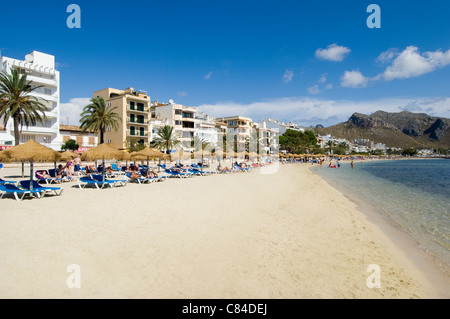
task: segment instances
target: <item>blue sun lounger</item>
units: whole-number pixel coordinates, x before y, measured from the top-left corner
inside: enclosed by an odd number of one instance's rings
[[[111,185],[115,187],[120,186],[124,186],[127,184],[128,180],[123,179],[121,180],[113,179],[109,179],[105,178],[103,181],[103,176],[100,174],[92,174],[91,177],[93,179],[100,182],[107,182],[113,184]]]
[[[175,170],[171,169],[166,169],[165,172],[171,177],[185,178],[189,176],[185,173],[181,173]]]
[[[17,181],[7,181],[0,178],[0,185],[9,184],[17,184]]]
[[[78,181],[79,188],[84,188],[89,185],[93,185],[98,189],[100,189],[106,186],[114,187],[113,183],[107,182],[109,181],[103,181],[105,182],[95,180],[90,177],[81,177]],[[83,185],[80,183],[84,183]]]
[[[134,178],[132,179],[131,177],[131,173],[126,173],[126,177],[128,178],[130,182],[136,182],[140,184],[146,183],[150,182],[150,180],[142,176],[141,176],[138,178]]]
[[[36,181],[33,181],[33,190],[40,190],[43,195],[45,196],[46,193],[53,193],[58,196],[62,194],[63,190],[62,188],[58,187],[45,187],[41,185]],[[29,180],[23,180],[25,181],[20,181],[19,184],[22,188],[26,190],[30,190],[30,186],[31,184]]]
[[[13,194],[14,196],[17,201],[22,200],[25,196],[26,195],[34,195],[39,198],[40,198],[40,193],[43,191],[39,190],[27,190],[21,189],[16,186],[12,184],[2,184],[4,185],[0,185],[0,191],[2,191],[2,193],[0,197],[1,199],[6,194]]]

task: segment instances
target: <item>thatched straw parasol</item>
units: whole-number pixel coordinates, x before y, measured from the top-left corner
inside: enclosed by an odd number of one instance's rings
[[[149,148],[150,147],[146,147],[142,150],[131,154],[131,158],[136,159],[141,159],[143,158],[147,160],[147,173],[148,175],[149,167],[149,159],[152,158],[162,158],[164,154],[161,152],[157,150]]]
[[[21,162],[30,161],[30,187],[32,190],[33,180],[33,163],[37,161],[48,161],[55,162],[60,159],[61,154],[58,152],[45,146],[40,144],[33,140],[30,140],[25,143],[20,145],[15,146],[1,152],[1,157],[0,161],[7,162]]]
[[[61,158],[59,158],[63,161],[68,161],[77,157],[81,155],[77,153],[68,150],[62,153],[61,154]]]
[[[182,150],[180,150],[176,152],[170,154],[172,160],[173,159],[178,160],[185,159],[189,159],[191,158],[191,154],[192,153],[188,152]]]
[[[255,152],[250,152],[248,155],[249,159],[259,158],[262,156],[260,155]]]
[[[226,157],[236,158],[237,157],[237,153],[231,150],[226,153]]]
[[[123,158],[124,154],[124,152],[120,151],[120,150],[113,147],[109,144],[104,143],[90,149],[83,153],[81,157],[82,160],[88,160],[90,161],[100,159],[102,160],[102,177],[104,181],[105,175],[105,159],[119,159]]]

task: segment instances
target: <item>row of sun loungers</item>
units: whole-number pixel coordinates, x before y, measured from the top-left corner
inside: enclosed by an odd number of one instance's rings
[[[6,181],[2,180],[0,183],[0,189],[1,193],[0,198],[3,198],[4,195],[13,195],[16,200],[23,200],[27,195],[39,198],[43,198],[47,194],[53,194],[57,196],[62,195],[63,189],[59,187],[45,187],[41,185],[36,181],[25,180],[20,182]]]
[[[102,174],[94,174],[84,175],[81,171],[77,179],[79,189],[90,187],[98,189],[118,187],[123,187],[129,182],[134,182],[140,184],[145,184],[164,181],[168,178],[190,178],[196,176],[205,176],[213,174],[227,174],[241,172],[250,172],[253,167],[241,167],[237,164],[232,166],[232,169],[224,170],[206,170],[198,165],[194,164],[187,166],[176,165],[172,167],[168,167],[164,164],[158,165],[165,174],[154,177],[146,177],[147,167],[140,169],[141,176],[137,177],[131,178],[131,173],[127,172],[113,164],[113,172],[112,176],[102,176]],[[42,198],[46,195],[60,196],[64,190],[60,187],[43,186],[42,183],[48,184],[75,181],[74,177],[69,177],[57,178],[55,169],[52,170],[37,171],[35,176],[37,180],[14,181],[6,181],[0,178],[0,199],[5,195],[12,195],[17,201],[22,200],[27,196],[39,198]],[[254,168],[260,166],[253,164]]]

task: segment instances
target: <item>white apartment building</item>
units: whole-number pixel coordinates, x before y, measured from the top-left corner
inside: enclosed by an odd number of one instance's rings
[[[197,112],[196,117],[197,121],[196,124],[196,128],[195,135],[208,142],[215,147],[218,143],[219,139],[219,135],[221,135],[220,130],[216,127],[216,123],[215,118],[209,116],[202,112]]]
[[[160,121],[174,127],[175,132],[177,133],[181,141],[182,147],[185,150],[192,150],[191,143],[192,139],[195,135],[197,119],[196,118],[197,108],[175,104],[173,100],[169,100],[169,103],[153,103],[151,108],[152,118],[153,119]]]
[[[304,132],[306,131],[302,128],[298,128],[300,127],[296,124],[292,122],[288,123],[284,123],[277,120],[268,118],[261,121],[257,122],[258,126],[262,128],[273,129],[277,129],[280,135],[284,134],[285,133],[287,129],[295,130],[296,131]]]
[[[42,100],[46,108],[45,114],[47,119],[42,124],[37,122],[36,126],[23,126],[20,136],[20,143],[24,143],[31,139],[55,150],[60,150],[62,139],[60,132],[60,74],[55,68],[55,57],[51,55],[36,51],[26,55],[24,60],[19,60],[6,57],[0,55],[0,72],[6,72],[10,74],[13,68],[18,68],[21,74],[27,74],[27,81],[32,81],[32,85],[42,86],[31,94]],[[11,118],[5,127],[0,132],[0,148],[5,148],[14,145],[14,136],[13,121]],[[3,118],[1,122],[3,125]]]

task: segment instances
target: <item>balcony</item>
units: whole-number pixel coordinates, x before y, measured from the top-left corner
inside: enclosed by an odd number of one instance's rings
[[[151,120],[142,120],[127,118],[126,121],[127,124],[131,124],[148,125],[150,121]]]
[[[132,137],[148,137],[149,135],[149,131],[144,131],[143,133],[139,131],[135,131],[127,130],[126,133],[127,136]]]
[[[133,108],[128,105],[127,104],[126,110],[131,112],[148,113],[150,112],[150,108],[148,107],[140,107],[134,106]]]
[[[45,85],[53,87],[57,87],[58,85],[57,81],[54,79],[50,79],[38,76],[31,75],[27,75],[27,79],[28,81],[32,81],[33,83],[37,83],[43,85]]]
[[[52,127],[32,126],[24,126],[22,130],[22,133],[25,134],[40,134],[49,135],[56,134],[60,131],[58,130],[60,129]]]
[[[43,100],[54,102],[58,102],[58,95],[55,93],[51,95],[49,95],[42,93],[34,92],[29,95],[32,95],[38,98],[45,99]]]

